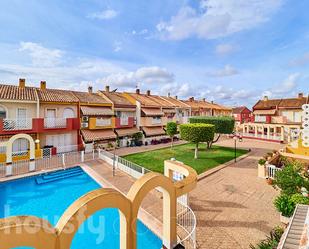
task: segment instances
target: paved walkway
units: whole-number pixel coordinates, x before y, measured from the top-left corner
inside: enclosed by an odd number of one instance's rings
[[[273,200],[277,193],[273,188],[266,184],[265,180],[257,178],[257,160],[267,152],[276,149],[282,148],[282,145],[273,143],[250,140],[245,140],[241,143],[239,143],[239,147],[248,148],[252,150],[248,157],[219,171],[216,173],[199,181],[196,189],[190,194],[191,206],[197,217],[197,236],[198,248],[213,249],[232,249],[249,248],[250,243],[255,243],[264,238],[267,233],[275,226],[279,223],[279,215],[275,210],[272,204]],[[218,143],[218,145],[233,147],[234,140],[226,140]]]
[[[250,242],[254,244],[265,237],[272,228],[279,223],[279,215],[274,208],[272,202],[277,193],[273,188],[266,184],[265,180],[257,178],[257,160],[271,150],[282,148],[282,145],[273,143],[245,139],[242,143],[238,143],[238,147],[247,148],[251,149],[249,156],[235,164],[232,164],[209,176],[200,180],[197,185],[196,189],[190,193],[190,204],[197,217],[197,238],[198,248],[209,249],[240,249],[244,248],[248,249]],[[96,172],[123,192],[126,193],[134,181],[131,177],[117,170],[117,177],[112,177],[111,168],[100,161],[91,166]],[[162,216],[162,201],[156,193],[152,192],[143,202],[143,208],[154,216],[156,220],[161,220]],[[233,147],[235,142],[230,139],[221,141],[217,145]],[[134,147],[133,149],[145,149],[145,147]]]

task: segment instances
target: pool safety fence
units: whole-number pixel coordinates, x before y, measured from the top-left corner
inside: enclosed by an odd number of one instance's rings
[[[184,195],[177,198],[177,227],[178,243],[182,244],[185,248],[190,249],[196,249],[196,217],[193,211],[189,206],[189,202],[188,195]],[[140,178],[142,176],[147,173],[151,172],[151,171],[142,166],[129,161],[113,153],[100,149],[98,149],[98,157],[109,164],[110,166],[120,170],[126,173],[136,179]],[[173,171],[173,181],[180,181],[184,179],[184,176],[179,172]],[[161,192],[160,188],[157,188],[158,191]]]
[[[77,151],[64,153],[60,153],[55,155],[51,155],[51,153],[47,153],[48,149],[44,149],[45,151],[43,154],[42,158],[38,158],[34,160],[21,160],[14,162],[10,164],[6,164],[4,163],[0,164],[0,178],[5,178],[5,177],[22,175],[34,172],[44,171],[48,171],[53,169],[74,167],[79,164],[92,160],[98,159],[98,151],[94,150],[90,152],[86,153],[83,151]]]

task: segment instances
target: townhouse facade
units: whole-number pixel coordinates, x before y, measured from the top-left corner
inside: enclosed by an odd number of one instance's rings
[[[73,90],[73,94],[78,98],[79,102],[79,111],[81,125],[80,134],[83,146],[87,150],[85,151],[91,150],[95,147],[101,147],[106,148],[110,144],[114,143],[116,136],[114,132],[115,123],[114,120],[114,115],[112,107],[112,102],[107,100],[103,98],[97,93],[93,93],[93,89],[90,85],[88,88],[88,92],[74,91]]]
[[[252,121],[251,120],[251,115],[252,113],[250,109],[249,109],[245,106],[242,106],[238,107],[232,108],[232,114],[235,120],[235,124],[236,126],[244,123]]]
[[[243,134],[244,137],[266,140],[281,142],[290,142],[296,137],[298,132],[301,128],[302,122],[302,106],[308,103],[308,96],[304,96],[301,92],[296,98],[278,99],[270,99],[266,96],[261,100],[258,101],[253,107],[253,111],[251,121],[243,124],[238,128]]]
[[[136,127],[136,105],[132,103],[120,93],[115,91],[110,91],[110,87],[106,86],[104,91],[99,89],[98,93],[101,97],[111,102],[112,103],[112,107],[114,119],[114,131],[117,137],[118,141],[118,146],[123,147],[131,145],[135,134],[141,131]]]

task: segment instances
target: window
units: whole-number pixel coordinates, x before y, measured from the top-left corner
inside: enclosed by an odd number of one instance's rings
[[[155,116],[157,117],[153,117],[152,120],[152,124],[161,124],[161,117],[159,116]]]
[[[111,124],[111,119],[109,118],[96,118],[96,125],[97,127],[102,126],[110,126]]]
[[[2,106],[0,106],[0,119],[5,119],[7,117],[7,113],[5,108]]]
[[[74,118],[75,116],[74,110],[71,108],[65,108],[63,112],[63,118]]]

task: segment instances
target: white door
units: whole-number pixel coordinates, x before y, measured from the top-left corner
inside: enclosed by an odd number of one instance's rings
[[[72,151],[75,149],[73,143],[73,138],[72,134],[68,133],[68,134],[47,135],[46,140],[46,144],[48,145],[52,145],[52,146],[57,148],[57,153],[61,153],[65,152]]]
[[[27,139],[23,138],[18,138],[20,139],[16,139],[13,144],[13,155],[27,155],[29,147],[29,141]]]
[[[74,118],[75,116],[74,112],[72,108],[65,108],[63,112],[63,118]]]
[[[27,109],[23,108],[18,108],[17,111],[17,120],[16,125],[17,123],[17,128],[22,129],[28,128],[27,127]]]

